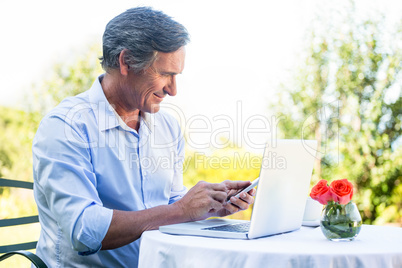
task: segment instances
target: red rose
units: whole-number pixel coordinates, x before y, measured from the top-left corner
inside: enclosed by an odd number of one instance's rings
[[[310,195],[311,198],[318,201],[320,203],[324,205],[327,205],[328,201],[333,201],[333,195],[330,188],[327,183],[327,181],[322,179],[312,188]]]
[[[339,180],[335,180],[330,184],[331,192],[332,192],[334,201],[342,205],[349,203],[352,198],[353,194],[353,185],[346,179],[343,179]]]

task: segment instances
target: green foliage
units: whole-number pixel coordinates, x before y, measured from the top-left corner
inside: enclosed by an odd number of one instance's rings
[[[96,78],[98,76],[103,72],[98,58],[101,54],[100,46],[92,45],[85,50],[77,54],[69,60],[60,61],[55,63],[47,77],[43,82],[34,86],[34,103],[29,98],[27,105],[31,111],[40,112],[43,116],[52,108],[56,106],[60,102],[67,97],[76,95],[89,89]]]
[[[96,46],[91,46],[72,62],[60,63],[56,63],[50,74],[50,78],[46,79],[40,84],[35,85],[31,92],[35,98],[30,98],[24,106],[27,107],[27,111],[22,111],[14,108],[0,107],[0,176],[19,180],[32,181],[32,155],[31,151],[32,141],[42,116],[67,96],[72,96],[89,89],[95,79],[101,72],[99,61],[97,57],[100,53],[100,49]]]
[[[53,69],[53,77],[45,82],[45,89],[54,101],[58,103],[65,98],[69,96],[74,96],[89,89],[97,76],[102,73],[102,69],[100,65],[98,57],[100,54],[100,50],[98,46],[91,46],[88,50],[71,64],[61,63],[56,64]]]
[[[402,24],[390,31],[383,16],[373,19],[361,19],[352,5],[333,14],[323,14],[317,18],[309,36],[303,64],[296,74],[293,84],[283,85],[277,101],[272,107],[284,113],[288,119],[281,121],[280,128],[286,137],[299,138],[316,138],[320,145],[318,156],[320,164],[315,165],[315,179],[323,178],[329,180],[347,178],[355,182],[356,188],[355,198],[362,213],[365,223],[402,222],[401,172],[402,168],[402,104],[401,93],[402,75],[401,71],[402,65]]]
[[[33,137],[35,133],[36,129],[30,120],[32,117],[29,113],[12,108],[0,107],[0,176],[8,178],[16,178],[27,181],[32,181],[32,165],[31,146]]]

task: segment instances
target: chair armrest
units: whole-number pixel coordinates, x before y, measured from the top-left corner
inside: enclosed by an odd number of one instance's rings
[[[18,250],[20,251],[14,251],[6,253],[0,256],[0,261],[2,261],[14,255],[21,255],[25,257],[31,261],[36,267],[41,268],[47,268],[47,266],[38,256],[31,252],[22,250]]]

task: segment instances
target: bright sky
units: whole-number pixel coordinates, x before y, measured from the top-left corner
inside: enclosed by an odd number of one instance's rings
[[[192,1],[179,0],[131,1],[97,1],[61,1],[38,0],[34,1],[1,1],[0,9],[1,40],[0,44],[1,58],[0,72],[2,84],[0,91],[0,105],[20,105],[23,92],[29,89],[31,83],[41,80],[54,63],[66,57],[72,48],[79,48],[90,42],[101,42],[101,36],[108,21],[128,8],[140,5],[147,5],[163,11],[185,25],[191,35],[192,40],[187,49],[186,67],[184,72],[178,79],[178,95],[166,102],[179,106],[185,118],[184,125],[188,124],[190,118],[205,117],[211,122],[212,130],[216,129],[219,124],[216,116],[233,118],[235,133],[251,116],[262,115],[269,118],[267,106],[270,99],[274,93],[277,83],[286,79],[288,69],[294,68],[303,38],[304,32],[312,16],[318,0],[254,1],[214,0]],[[401,1],[395,0],[382,1],[381,5],[396,14],[402,14]]]

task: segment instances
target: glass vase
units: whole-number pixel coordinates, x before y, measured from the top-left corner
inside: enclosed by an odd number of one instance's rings
[[[326,238],[332,241],[352,241],[360,232],[362,223],[361,216],[357,207],[355,203],[351,202],[345,205],[341,205],[333,202],[326,205],[322,213],[320,224],[321,229]]]

